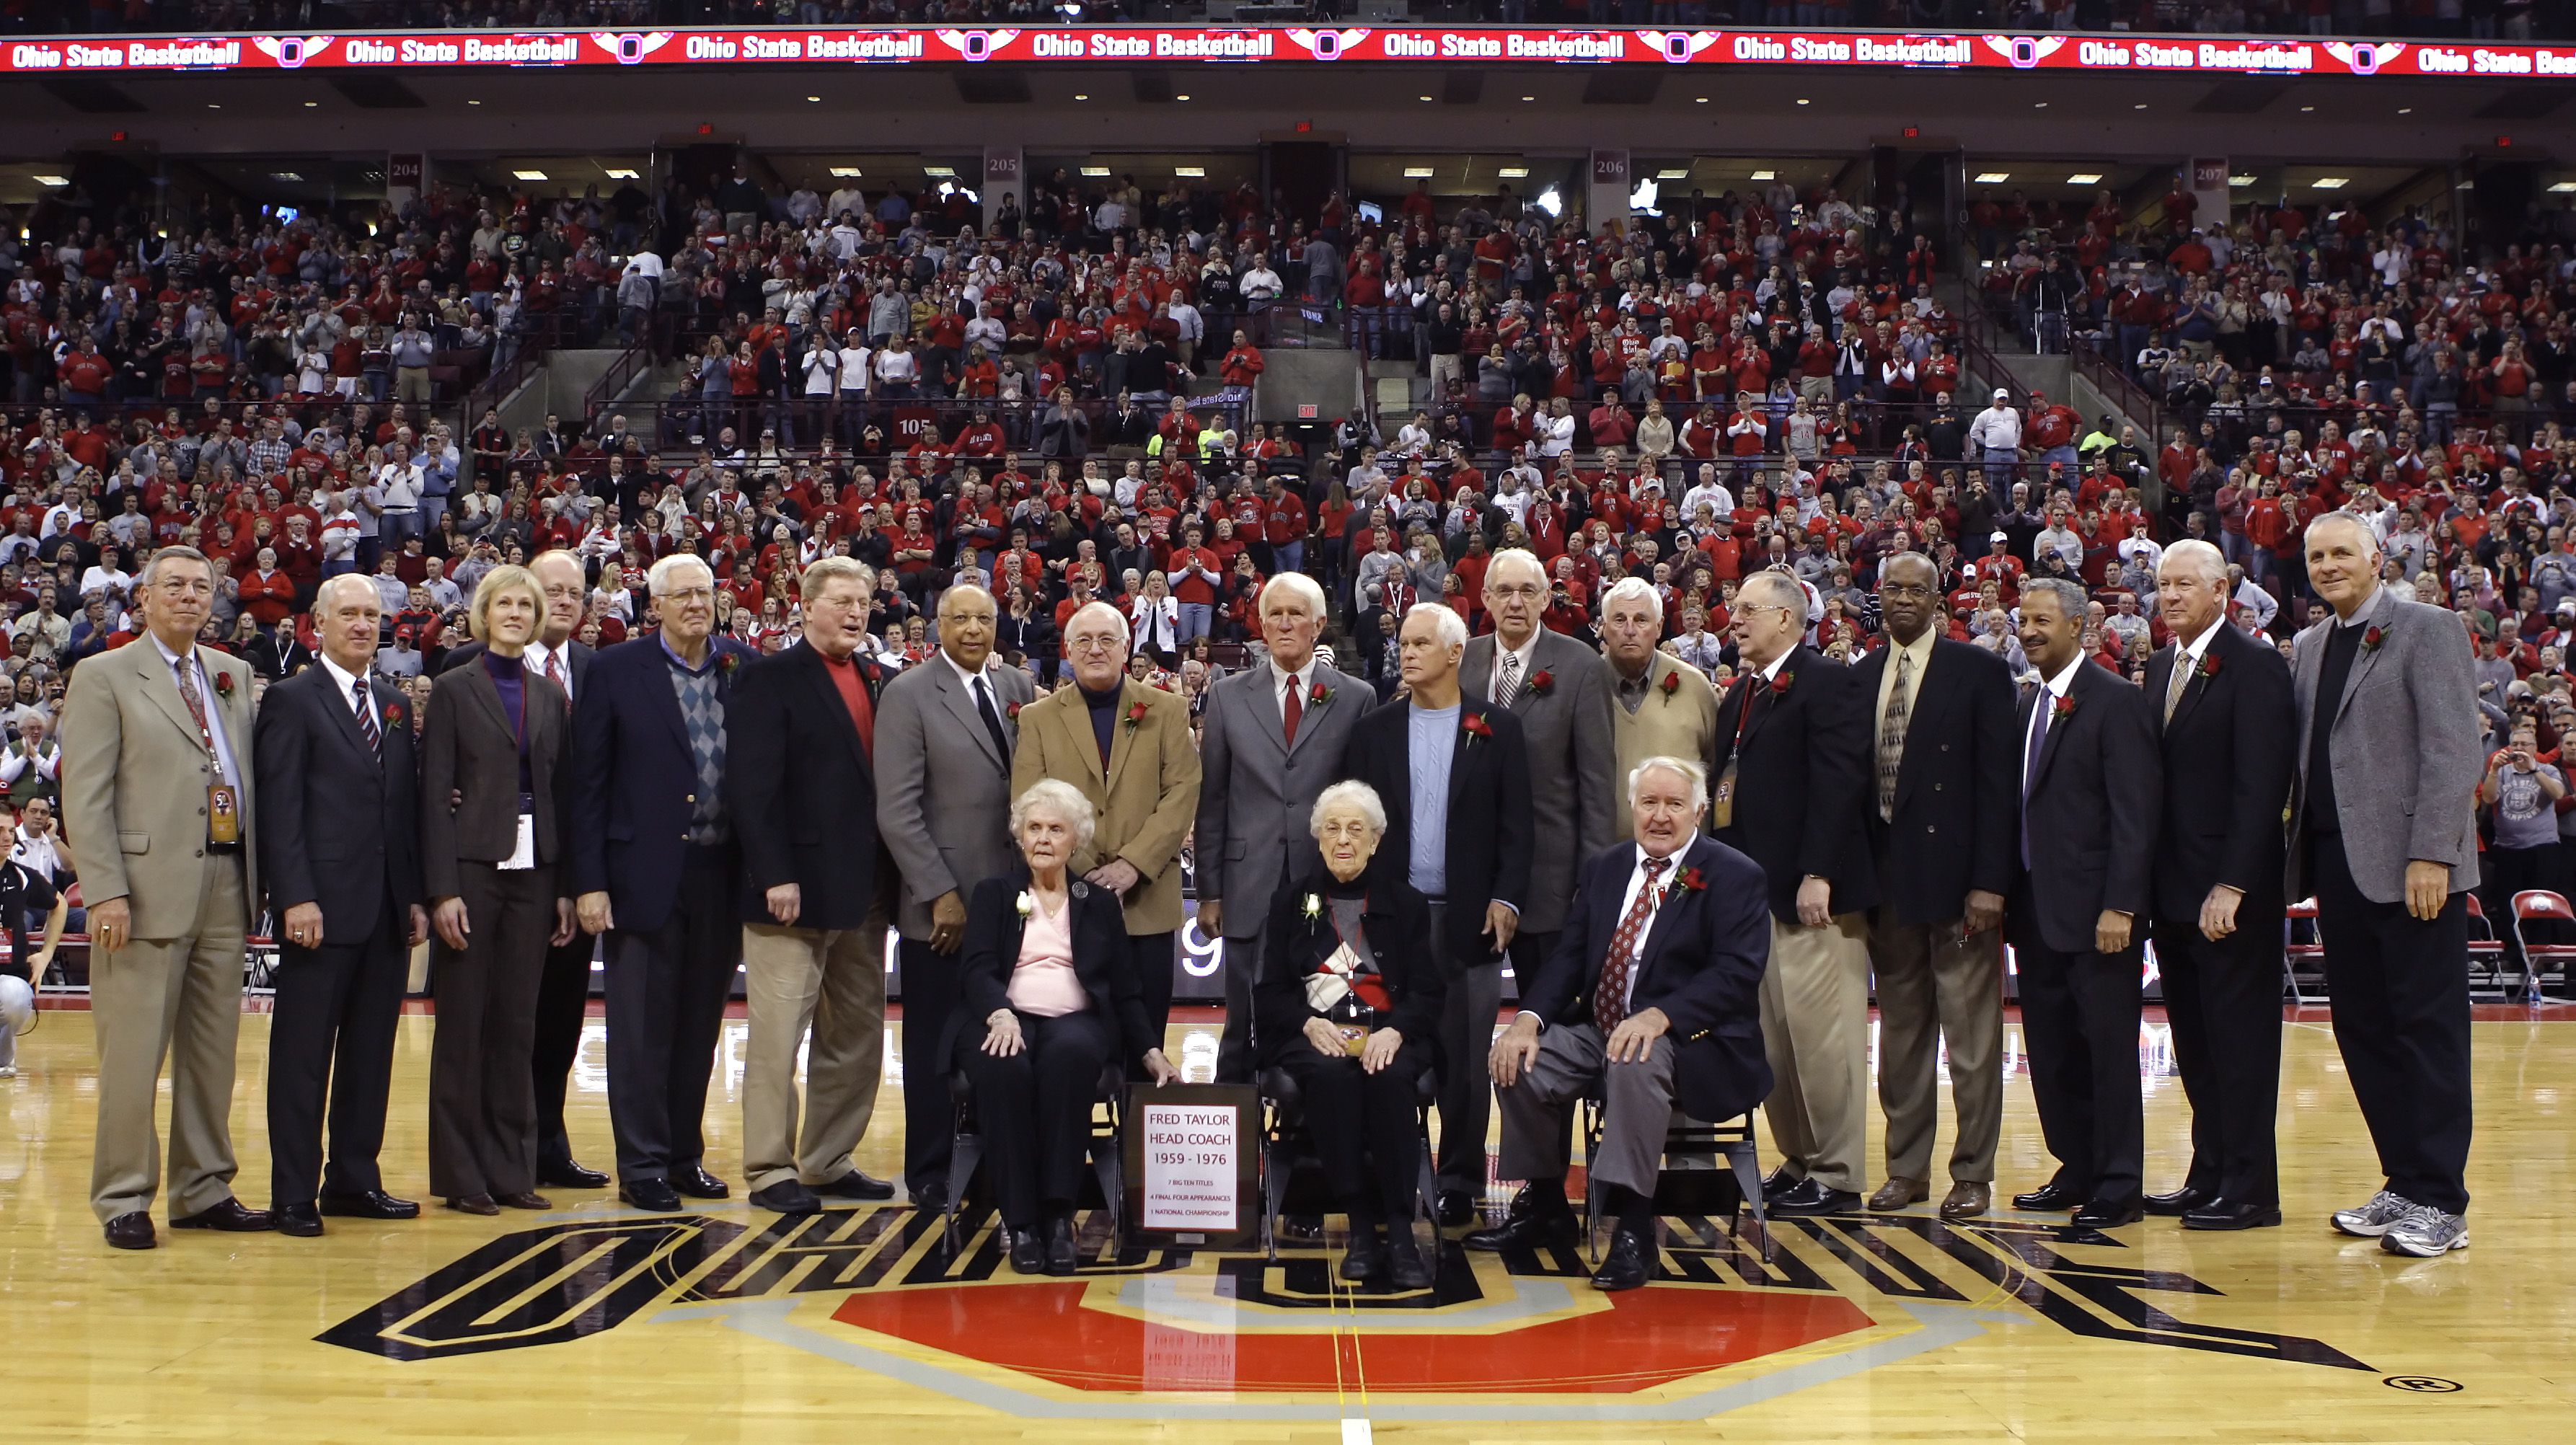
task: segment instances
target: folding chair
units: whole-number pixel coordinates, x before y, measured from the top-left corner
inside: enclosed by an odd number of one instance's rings
[[[2301,984],[2298,968],[2303,961],[2314,962],[2317,979],[2322,985],[2324,948],[2317,934],[2318,907],[2314,897],[2289,904],[2285,912],[2283,972],[2285,985],[2294,1003],[2304,1006],[2312,1000]],[[2309,941],[2299,942],[2298,930],[2303,921],[2308,927]],[[2322,986],[2318,996],[2323,998]]]
[[[2483,961],[2490,986],[2499,998],[2504,996],[2504,944],[2485,913],[2479,894],[2472,890],[2465,894],[2467,914],[2473,927],[2468,947],[2474,981],[2477,966]]]
[[[2568,960],[2576,958],[2576,944],[2533,944],[2524,939],[2523,924],[2531,919],[2576,925],[2576,910],[2564,896],[2549,890],[2524,890],[2515,894],[2512,899],[2514,936],[2524,959],[2523,997],[2526,1002],[2541,1001],[2540,975],[2542,961],[2554,960],[2559,963],[2562,983],[2566,980]]]
[[[1264,1118],[1261,1158],[1263,1202],[1259,1237],[1265,1259],[1276,1262],[1279,1221],[1293,1203],[1300,1212],[1327,1213],[1319,1158],[1304,1114],[1302,1096],[1294,1076],[1283,1068],[1262,1069],[1258,1082]],[[1428,1117],[1437,1091],[1437,1072],[1426,1067],[1417,1074],[1416,1113],[1420,1134],[1415,1209],[1406,1224],[1435,1215],[1437,1188]],[[1433,1248],[1426,1255],[1436,1279],[1441,1254],[1435,1222]]]
[[[1764,1260],[1769,1261],[1773,1254],[1750,1112],[1729,1123],[1713,1124],[1691,1119],[1676,1109],[1670,1121],[1664,1148],[1666,1161],[1657,1174],[1654,1203],[1658,1213],[1727,1213],[1730,1238],[1740,1239],[1742,1206],[1748,1203],[1761,1237]],[[1606,1104],[1597,1087],[1586,1092],[1578,1106],[1587,1170],[1584,1231],[1586,1254],[1595,1252],[1600,1188],[1590,1169],[1604,1132]],[[1671,1166],[1673,1155],[1713,1156],[1724,1154],[1732,1175],[1713,1168]],[[1726,1186],[1733,1183],[1735,1199],[1726,1198]]]
[[[1122,1104],[1127,1082],[1123,1066],[1114,1056],[1103,1070],[1089,1139],[1094,1176],[1111,1219],[1111,1246],[1113,1258],[1122,1246],[1124,1197]],[[963,1068],[952,1070],[948,1079],[954,1111],[951,1161],[943,1210],[943,1227],[947,1247],[953,1255],[959,1245],[958,1221],[966,1188],[972,1181],[984,1154],[984,1141],[973,1109],[973,1086]]]

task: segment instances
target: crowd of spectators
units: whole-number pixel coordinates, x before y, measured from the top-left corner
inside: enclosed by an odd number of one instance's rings
[[[2564,37],[2571,27],[2566,7],[2539,0],[1795,0],[1412,0],[1413,17],[1425,22],[1658,26],[1723,24],[1810,28],[1895,26],[2023,31],[2058,30],[2527,40]],[[0,10],[0,31],[19,33],[104,33],[117,31],[286,32],[313,29],[456,29],[540,31],[576,27],[666,25],[1108,24],[1201,19],[1202,6],[1126,0],[336,0],[27,0]],[[1349,0],[1313,0],[1302,9],[1322,19],[1351,14]]]

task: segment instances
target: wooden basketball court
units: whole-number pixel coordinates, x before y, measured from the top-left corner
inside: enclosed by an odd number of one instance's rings
[[[2473,1248],[2433,1261],[2406,1260],[2329,1231],[2326,1214],[2369,1196],[2379,1179],[2321,1010],[2289,1019],[2281,1122],[2286,1228],[2196,1235],[2165,1219],[2095,1235],[2009,1211],[1948,1227],[1926,1208],[1781,1225],[1772,1258],[1698,1219],[1670,1218],[1656,1283],[1612,1298],[1591,1290],[1583,1259],[1447,1254],[1436,1290],[1413,1298],[1336,1286],[1339,1239],[1260,1255],[1101,1250],[1073,1280],[1013,1277],[984,1228],[952,1259],[931,1220],[897,1204],[784,1221],[742,1203],[738,1163],[740,1021],[729,1025],[708,1121],[711,1167],[737,1197],[659,1217],[619,1208],[611,1193],[554,1193],[555,1214],[472,1218],[435,1208],[404,1225],[333,1220],[320,1240],[167,1231],[153,1253],[109,1251],[86,1205],[95,1067],[86,1013],[47,1011],[0,1091],[0,1294],[8,1439],[23,1441],[848,1441],[1859,1440],[2550,1441],[2576,1436],[2576,1222],[2576,1009],[2482,1008],[2474,1037],[2479,1134],[2471,1163]],[[390,1190],[423,1198],[429,1018],[405,1019],[385,1159]],[[2160,1020],[2142,1035],[2151,1190],[2179,1180],[2188,1122]],[[263,1116],[267,1018],[245,1019],[234,1125],[245,1202],[268,1203]],[[611,1160],[597,1020],[574,1078],[573,1138],[588,1163]],[[2009,1083],[2000,1196],[2046,1177],[2026,1078]],[[888,1092],[860,1161],[872,1175],[898,1174],[900,1110]],[[1213,1061],[1214,1022],[1193,1016],[1171,1051],[1203,1079]]]

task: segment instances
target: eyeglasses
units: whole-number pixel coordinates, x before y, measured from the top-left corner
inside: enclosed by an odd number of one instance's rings
[[[1924,598],[1934,595],[1936,589],[1922,584],[1908,584],[1888,582],[1882,583],[1879,590],[1882,598]]]

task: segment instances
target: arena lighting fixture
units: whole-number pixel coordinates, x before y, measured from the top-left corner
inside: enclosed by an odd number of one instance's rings
[[[1497,173],[1499,178],[1514,179],[1526,178],[1529,173],[1527,166],[1506,166],[1498,168]]]
[[[2067,176],[2067,183],[2071,185],[2084,186],[2097,185],[2102,179],[2102,175],[2098,173],[2078,173]]]
[[[70,184],[69,178],[61,175],[45,174],[32,175],[32,180],[41,185],[48,187],[64,187]]]
[[[2007,182],[2010,178],[2010,172],[1990,172],[1979,172],[1974,179],[1977,184],[1997,184]]]
[[[1176,166],[1173,172],[1176,178],[1205,178],[1205,169],[1201,166]]]
[[[1800,97],[1795,100],[1795,104],[1802,107],[1810,105],[1811,103],[1810,99],[1805,97]]]
[[[512,172],[514,178],[523,181],[543,181],[550,178],[545,171],[538,169],[517,169]]]
[[[846,179],[863,177],[863,172],[860,168],[845,166],[834,166],[828,168],[830,177]]]
[[[2038,109],[2043,109],[2048,108],[2049,103],[2045,101],[2035,102],[2033,108]]]
[[[2553,184],[2548,188],[2551,193],[2576,193],[2576,181],[2563,181]]]
[[[823,98],[818,95],[807,95],[806,100],[810,103],[820,103]]]
[[[1710,97],[1703,96],[1695,98],[1695,103],[1704,105],[1710,103]]]
[[[1431,178],[1436,174],[1432,167],[1406,167],[1403,172],[1404,177],[1410,179],[1426,179]]]
[[[2249,187],[2255,184],[2257,178],[2252,175],[2238,174],[2229,176],[2229,186],[2238,188]]]
[[[1422,95],[1417,98],[1422,102],[1427,103],[1433,101],[1434,97],[1427,95]]]
[[[2400,115],[2408,115],[2412,113],[2414,107],[2409,106],[2398,108],[2396,113]]]
[[[308,100],[303,103],[305,108],[318,108],[319,102],[314,100]]]
[[[2143,111],[2149,108],[2148,104],[2142,102],[2133,104],[2133,111]]]
[[[300,173],[289,171],[270,172],[271,179],[279,181],[292,182],[300,182],[304,179]]]
[[[1187,94],[1176,94],[1174,99],[1179,102],[1186,102],[1191,100],[1191,96]]]
[[[2349,178],[2341,177],[2321,177],[2309,182],[2312,188],[2322,190],[2334,190],[2342,188],[2348,184]]]
[[[469,106],[480,106],[484,103],[479,99],[468,99],[465,103]]]
[[[2312,113],[2316,108],[2312,105],[2304,105],[2300,107],[2301,113]]]
[[[924,176],[939,178],[952,178],[957,174],[953,167],[941,165],[924,165],[923,170]]]
[[[1775,180],[1777,176],[1776,171],[1766,169],[1752,171],[1748,178],[1754,181],[1767,182]]]
[[[1687,178],[1689,174],[1688,168],[1664,168],[1657,171],[1656,176],[1657,180],[1674,180]]]
[[[636,169],[626,168],[605,168],[603,174],[608,178],[613,179],[630,180],[639,178],[640,173]]]
[[[1078,102],[1087,102],[1090,98],[1087,93],[1076,93],[1072,98]]]

